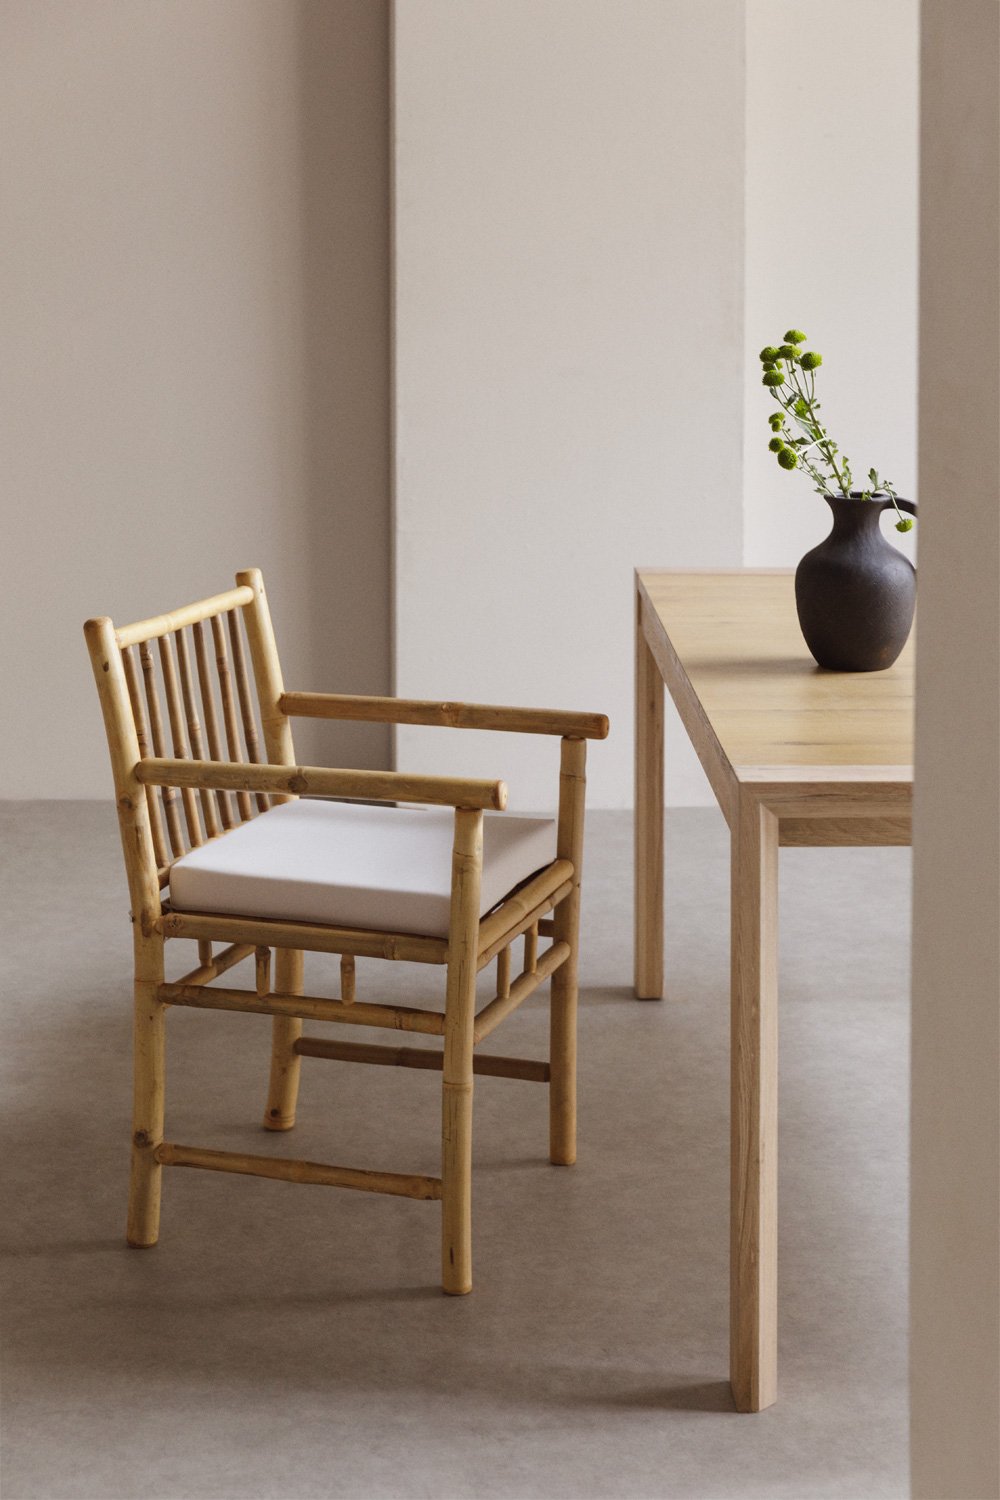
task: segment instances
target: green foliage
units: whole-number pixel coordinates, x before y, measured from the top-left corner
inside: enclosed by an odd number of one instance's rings
[[[802,351],[799,347],[807,337],[800,329],[787,330],[782,344],[764,346],[759,357],[763,368],[762,383],[768,388],[783,409],[770,413],[767,420],[772,435],[767,447],[782,468],[790,471],[800,466],[810,475],[817,493],[825,496],[852,495],[852,474],[849,460],[841,454],[818,415],[822,405],[816,400],[814,372],[823,364],[822,357],[817,351]],[[876,469],[868,472],[869,486],[860,496],[861,501],[869,501],[877,495],[890,497],[897,514],[896,529],[902,533],[911,530],[914,522],[900,513],[895,486],[889,480],[881,480]]]

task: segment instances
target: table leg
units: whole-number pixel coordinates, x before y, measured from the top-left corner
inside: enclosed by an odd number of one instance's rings
[[[664,807],[663,768],[664,744],[663,739],[664,683],[646,640],[641,621],[641,604],[637,598],[635,680],[635,952],[634,988],[638,999],[660,999],[663,994],[663,841]]]
[[[777,922],[778,820],[754,795],[741,791],[733,822],[732,838],[731,1141],[731,1328],[730,1378],[738,1411],[757,1412],[775,1402],[777,1391]]]

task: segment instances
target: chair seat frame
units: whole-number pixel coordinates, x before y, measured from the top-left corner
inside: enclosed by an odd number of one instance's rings
[[[84,626],[107,731],[130,898],[135,966],[133,1123],[127,1241],[134,1247],[152,1246],[158,1239],[163,1167],[185,1166],[442,1202],[442,1287],[449,1294],[464,1295],[472,1288],[471,1179],[473,1081],[476,1074],[546,1083],[549,1088],[549,1159],[569,1166],[576,1160],[576,1051],[579,924],[584,822],[586,742],[609,732],[604,715],[336,694],[285,692],[261,572],[254,568],[237,574],[236,588],[184,608],[118,629],[104,616]],[[243,816],[298,795],[430,803],[455,809],[448,937],[176,910],[162,895],[170,870],[167,836],[176,857],[183,840],[178,801],[194,843],[225,831],[230,796]],[[165,1016],[171,1005],[272,1016],[271,1068],[263,1126],[280,1132],[294,1127],[303,1056],[442,1072],[441,1176],[384,1172],[184,1145],[164,1139]],[[507,806],[504,782],[295,765],[291,726],[294,717],[423,724],[553,735],[561,739],[556,859],[480,918],[483,811]],[[359,1001],[354,991],[357,956],[440,965],[446,969],[445,1011]],[[479,1044],[547,980],[551,980],[549,1059],[544,1061],[475,1053]],[[442,1038],[441,1049],[344,1042],[302,1035],[305,1020],[363,1025]],[[211,695],[205,692],[203,623],[210,622],[216,646],[226,738],[231,753],[239,743],[232,676],[236,678],[248,760],[222,758]],[[303,956],[306,950],[340,955],[341,999],[303,994]],[[164,979],[164,944],[178,938],[197,942],[198,965],[174,983]],[[174,754],[167,757],[157,698],[149,692],[152,640],[159,643]],[[241,616],[249,647],[267,761],[260,761],[239,632]],[[496,961],[496,995],[476,1014],[476,975]],[[253,957],[254,989],[222,988],[215,981]],[[196,716],[186,629],[193,629],[206,725]],[[131,647],[139,646],[148,706],[144,711]],[[512,980],[512,943],[523,939],[523,971]],[[230,672],[220,622],[228,616],[234,671]]]

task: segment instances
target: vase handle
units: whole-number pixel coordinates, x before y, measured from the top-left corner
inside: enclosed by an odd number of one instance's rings
[[[900,510],[905,511],[917,517],[917,503],[900,497],[896,497],[896,504]]]

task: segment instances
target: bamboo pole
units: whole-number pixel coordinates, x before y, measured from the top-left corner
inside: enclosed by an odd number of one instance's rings
[[[208,967],[212,965],[213,957],[213,945],[211,940],[207,939],[202,939],[197,942],[199,965],[201,967]]]
[[[442,1289],[450,1295],[464,1295],[472,1290],[471,1209],[473,1067],[473,1039],[482,863],[482,811],[460,807],[456,809],[453,851],[442,1087]]]
[[[116,641],[120,648],[144,642],[176,631],[184,626],[193,624],[250,602],[251,596],[247,589],[237,588],[175,610],[169,613],[120,627],[116,632]]]
[[[286,1016],[330,1022],[339,1022],[434,1035],[444,1035],[444,1018],[441,1013],[414,1008],[357,1002],[349,1006],[331,999],[276,992],[260,997],[254,991],[234,990],[205,985],[162,983],[158,986],[158,998],[165,1004],[267,1015]]]
[[[534,913],[541,904],[572,878],[573,872],[571,863],[557,859],[541,871],[505,901],[502,905],[482,919],[479,937],[480,955],[492,948],[492,956],[523,930],[522,921],[528,924],[535,919]]]
[[[271,951],[269,947],[259,946],[255,950],[255,976],[256,992],[259,997],[264,997],[270,993],[271,987],[270,979],[271,969]]]
[[[571,867],[567,864],[564,868],[570,870],[570,877],[557,886],[536,905],[526,910],[520,904],[516,909],[522,913],[510,926],[502,929],[499,935],[484,943],[484,937],[489,938],[491,933],[496,933],[498,924],[497,919],[503,916],[510,904],[518,898],[513,898],[496,912],[483,919],[481,926],[480,947],[478,966],[480,970],[495,958],[500,950],[511,943],[570,893],[572,889]]]
[[[160,758],[164,756],[165,745],[155,670],[155,662],[147,642],[140,644],[140,661],[148,712],[148,719],[153,758]],[[178,814],[179,794],[175,786],[160,782],[163,814],[173,858],[180,857],[186,850]]]
[[[173,652],[173,636],[163,635],[158,638],[158,643],[174,756],[182,760],[189,760],[190,756]],[[204,842],[198,810],[198,803],[193,788],[184,786],[181,793],[190,846],[197,847]]]
[[[187,640],[184,631],[180,629],[175,637],[178,668],[191,753],[194,759],[200,761],[205,759],[205,746],[200,719],[198,715]],[[221,832],[214,795],[210,790],[202,790],[200,796],[206,833],[211,839]]]
[[[122,664],[132,711],[140,758],[149,757],[152,750],[139,679],[131,647],[121,652]],[[170,861],[161,816],[158,789],[148,785],[145,790],[149,815],[151,834],[157,866],[161,868],[169,865]]]
[[[576,1090],[579,920],[584,828],[586,741],[565,737],[561,744],[560,785],[557,844],[558,856],[573,863],[573,890],[554,910],[554,946],[569,945],[568,958],[553,975],[550,1005],[550,1159],[554,1164],[571,1165],[576,1161]]]
[[[239,731],[233,695],[232,680],[224,631],[220,616],[212,616],[211,625],[215,651],[217,675],[226,741],[230,763],[240,763],[243,759],[240,744]],[[253,806],[247,791],[235,788],[237,792],[236,801],[241,821],[248,821],[253,815]]]
[[[532,974],[537,970],[538,944],[538,926],[536,921],[527,928],[524,934],[524,957],[523,968],[525,973]]]
[[[219,1151],[164,1142],[155,1153],[160,1164],[226,1172],[297,1183],[331,1186],[425,1200],[438,1200],[441,1196],[440,1180],[432,1177],[355,1169],[300,1160],[253,1156],[235,1152]]]
[[[354,1004],[356,997],[356,969],[354,955],[345,953],[341,956],[340,965],[341,987],[341,1001],[346,1004]]]
[[[429,1071],[441,1071],[443,1067],[443,1053],[429,1048],[414,1048],[332,1041],[324,1038],[303,1037],[296,1043],[295,1050],[301,1056]],[[550,1071],[548,1062],[486,1054],[473,1053],[473,1074],[548,1083]]]
[[[511,957],[510,946],[508,945],[501,949],[497,957],[497,996],[504,999],[509,995],[511,983]]]
[[[506,805],[506,788],[503,782],[459,778],[413,775],[398,772],[207,761],[200,762],[159,756],[142,761],[138,773],[145,783],[197,788],[206,787],[277,791],[383,801],[413,801],[453,807],[502,808]]]
[[[603,739],[608,735],[608,718],[602,714],[504,706],[400,699],[387,697],[300,692],[283,692],[279,700],[282,713],[292,717],[308,717],[352,721],[419,724],[437,726]]]
[[[259,764],[261,757],[257,729],[238,614],[234,611],[227,616],[233,664],[233,668],[247,757],[250,762]],[[266,794],[256,793],[256,802],[259,811],[265,811],[271,806]]]
[[[241,942],[340,954],[347,952],[363,956],[418,963],[444,964],[447,959],[447,942],[443,939],[409,934],[330,927],[322,925],[236,917],[214,914],[190,913],[170,911],[155,919],[156,928],[167,938],[190,938],[211,937],[219,941]]]
[[[296,1047],[302,1033],[302,1018],[291,1015],[274,1015],[272,1023],[272,1039],[269,1084],[263,1123],[265,1128],[274,1131],[288,1131],[295,1125],[301,1063]],[[302,995],[304,980],[304,954],[302,950],[276,949],[275,982],[280,994]]]
[[[84,630],[104,718],[115,789],[121,839],[131,904],[135,982],[134,989],[132,1137],[127,1235],[129,1245],[144,1246],[155,1244],[159,1225],[161,1170],[154,1153],[163,1136],[165,1010],[157,992],[163,979],[163,938],[156,925],[161,902],[148,804],[135,774],[141,756],[122,657],[110,618],[87,620]]]
[[[569,956],[569,946],[564,942],[557,942],[547,949],[539,957],[534,972],[523,972],[511,985],[506,996],[498,996],[482,1009],[475,1018],[474,1039],[477,1044],[491,1034],[501,1022],[535,992],[547,978],[566,962]]]
[[[192,626],[199,683],[209,757],[214,760],[222,760],[222,745],[220,740],[213,688],[203,622],[197,622]],[[232,812],[229,793],[217,788],[215,795],[223,828],[230,829],[237,821]]]
[[[237,573],[237,582],[250,590],[252,598],[244,611],[244,619],[253,667],[265,747],[268,761],[273,764],[294,765],[295,757],[291,724],[279,705],[283,687],[281,667],[262,575],[260,569],[249,569]],[[271,800],[283,801],[289,800],[286,795]]]

